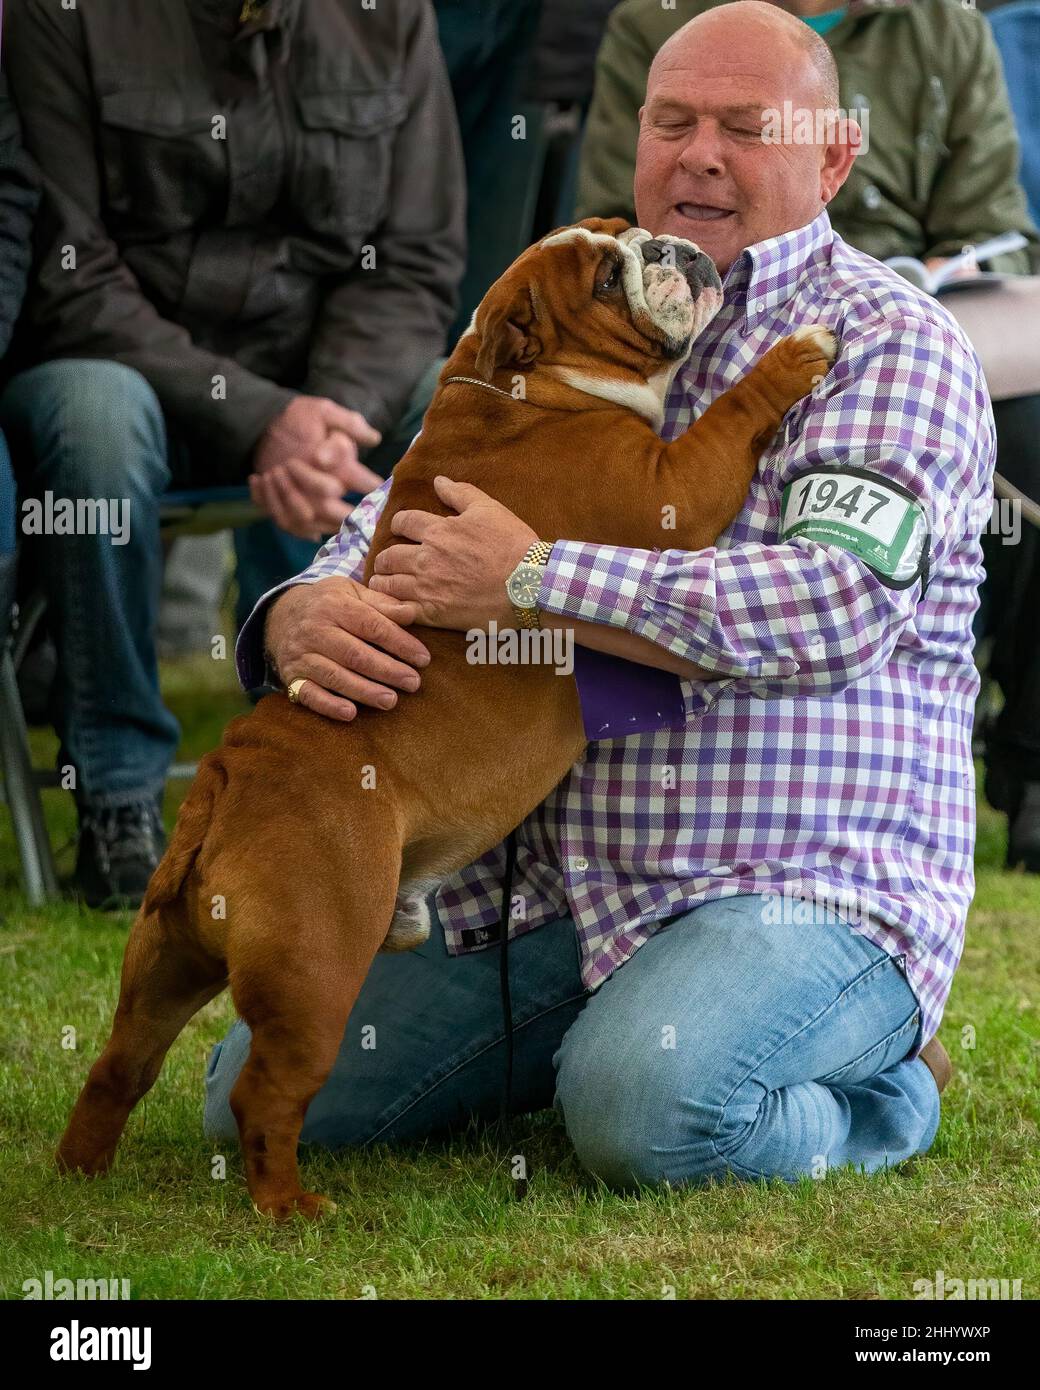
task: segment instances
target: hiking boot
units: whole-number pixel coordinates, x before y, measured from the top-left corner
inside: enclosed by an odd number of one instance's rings
[[[165,850],[165,837],[156,799],[150,799],[112,808],[83,805],[80,809],[80,831],[73,891],[90,907],[108,911],[139,908],[150,879]]]
[[[1040,782],[1028,782],[1023,785],[1016,810],[1009,820],[1009,837],[1007,857],[1007,868],[1012,869],[1021,867],[1028,873],[1040,874]]]
[[[943,1092],[952,1075],[953,1068],[948,1054],[938,1038],[934,1037],[921,1049],[919,1056],[931,1073],[940,1094]]]

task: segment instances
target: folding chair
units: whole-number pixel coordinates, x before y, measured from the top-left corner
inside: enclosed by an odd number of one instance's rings
[[[17,673],[34,633],[46,612],[44,594],[36,592],[21,606],[13,630],[0,653],[0,787],[12,821],[26,898],[33,908],[58,895],[57,876],[40,793],[43,788],[60,786],[60,776],[55,770],[33,767],[26,723],[17,684]],[[160,528],[163,539],[192,534],[204,534],[249,524],[262,518],[244,486],[176,491],[165,494],[160,506]],[[173,764],[170,778],[190,778],[195,774],[195,764]]]

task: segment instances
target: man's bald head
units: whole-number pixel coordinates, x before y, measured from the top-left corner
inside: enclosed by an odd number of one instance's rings
[[[766,0],[734,0],[693,18],[671,35],[655,55],[648,78],[648,93],[653,80],[655,68],[681,60],[686,45],[714,39],[723,42],[744,43],[789,44],[804,61],[815,78],[818,103],[826,107],[837,107],[839,103],[839,78],[832,52],[826,42],[800,18]]]
[[[641,109],[634,191],[638,221],[656,235],[667,233],[692,239],[713,258],[723,274],[745,247],[801,227],[814,219],[844,183],[858,146],[859,128],[840,111],[837,72],[828,45],[799,18],[763,0],[733,0],[700,14],[674,33],[655,56],[649,74],[645,107]],[[777,136],[778,123],[797,112]]]

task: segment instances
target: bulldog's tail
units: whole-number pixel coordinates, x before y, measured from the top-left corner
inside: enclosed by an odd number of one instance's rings
[[[180,810],[170,843],[147,888],[142,909],[144,916],[177,898],[189,873],[194,865],[210,825],[217,798],[226,785],[227,775],[222,764],[211,753],[201,761],[196,777]]]

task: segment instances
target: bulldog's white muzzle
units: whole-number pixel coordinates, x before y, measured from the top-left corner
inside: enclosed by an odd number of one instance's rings
[[[723,305],[721,286],[714,268],[693,242],[666,234],[656,238],[643,228],[630,228],[616,238],[625,251],[622,282],[634,322],[646,319],[665,338],[669,356],[687,357],[694,341]],[[641,248],[648,242],[672,244],[676,247],[676,257],[645,262]],[[679,264],[679,256],[686,252],[686,261],[696,258],[697,271],[689,275]]]

